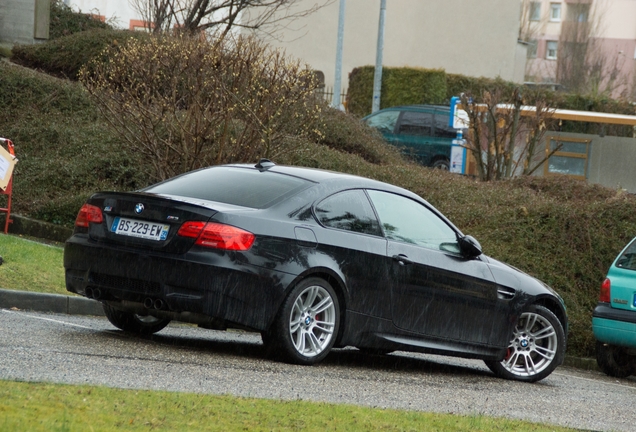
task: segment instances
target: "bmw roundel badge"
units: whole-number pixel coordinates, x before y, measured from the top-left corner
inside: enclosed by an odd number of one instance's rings
[[[143,211],[145,207],[144,206],[142,203],[137,203],[135,207],[135,211],[137,214],[141,214]]]

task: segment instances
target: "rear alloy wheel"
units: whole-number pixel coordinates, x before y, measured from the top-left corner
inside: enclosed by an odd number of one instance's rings
[[[170,321],[169,319],[162,319],[151,316],[143,316],[119,310],[107,304],[103,303],[103,308],[106,316],[111,323],[116,327],[126,332],[128,332],[143,335],[150,335],[160,331],[168,325]]]
[[[503,378],[527,382],[536,382],[548,376],[563,361],[565,346],[565,336],[563,328],[557,317],[549,310],[542,306],[535,305],[521,315],[514,330],[508,349],[506,357],[501,362],[491,361],[485,361],[486,365],[498,376]]]
[[[596,352],[597,364],[602,371],[609,376],[620,378],[624,378],[636,373],[636,356],[629,355],[623,348],[617,346],[605,344],[597,342]]]
[[[263,339],[266,345],[270,345],[271,351],[279,349],[278,354],[282,355],[286,361],[298,364],[308,365],[317,363],[326,357],[333,346],[339,329],[340,315],[339,305],[337,296],[330,284],[322,279],[313,277],[301,281],[289,294],[284,302],[272,328]]]

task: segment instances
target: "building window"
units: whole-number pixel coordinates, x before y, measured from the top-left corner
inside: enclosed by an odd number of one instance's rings
[[[547,41],[546,48],[546,59],[555,60],[557,59],[558,41]]]
[[[590,4],[578,3],[572,3],[567,5],[567,21],[574,22],[588,22],[589,15],[590,11]]]
[[[528,43],[527,50],[527,58],[536,58],[537,56],[537,51],[538,41],[535,39],[531,39],[526,43]]]
[[[547,151],[552,153],[544,167],[544,176],[555,175],[568,175],[578,179],[586,179],[587,175],[588,157],[590,144],[590,140],[576,139],[577,138],[547,136]]]
[[[532,1],[530,4],[529,17],[530,21],[540,21],[541,15],[541,2],[536,1]]]
[[[550,6],[550,21],[555,22],[560,22],[561,20],[561,4],[559,3],[551,3]]]

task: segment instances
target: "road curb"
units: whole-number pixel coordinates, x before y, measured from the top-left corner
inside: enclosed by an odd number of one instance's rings
[[[104,316],[102,306],[99,302],[81,297],[52,294],[28,292],[4,289],[0,289],[0,308],[26,310],[74,315],[85,315]]]

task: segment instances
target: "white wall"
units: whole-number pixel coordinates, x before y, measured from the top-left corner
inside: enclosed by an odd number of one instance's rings
[[[16,44],[25,44],[34,43],[35,6],[36,0],[0,0],[0,42],[6,43],[11,45]]]
[[[129,25],[130,19],[138,19],[138,13],[131,7],[129,0],[65,0],[64,3],[75,11],[86,13],[90,13],[104,16],[107,22],[115,27],[119,28],[128,29]]]
[[[500,77],[507,80],[522,82],[516,65],[518,32],[520,23],[520,2],[509,0],[471,1],[461,0],[425,1],[419,0],[388,0],[385,19],[385,34],[383,60],[384,66],[403,67],[441,68],[449,72],[478,77]],[[288,27],[277,32],[274,36],[260,35],[265,39],[282,48],[289,54],[306,62],[313,68],[324,72],[327,86],[332,86],[334,81],[339,9],[339,0],[335,0],[328,6],[309,16],[291,23]],[[346,0],[345,28],[343,58],[343,83],[347,83],[347,74],[355,67],[375,64],[380,0]],[[298,0],[299,4],[310,8],[317,0]]]

